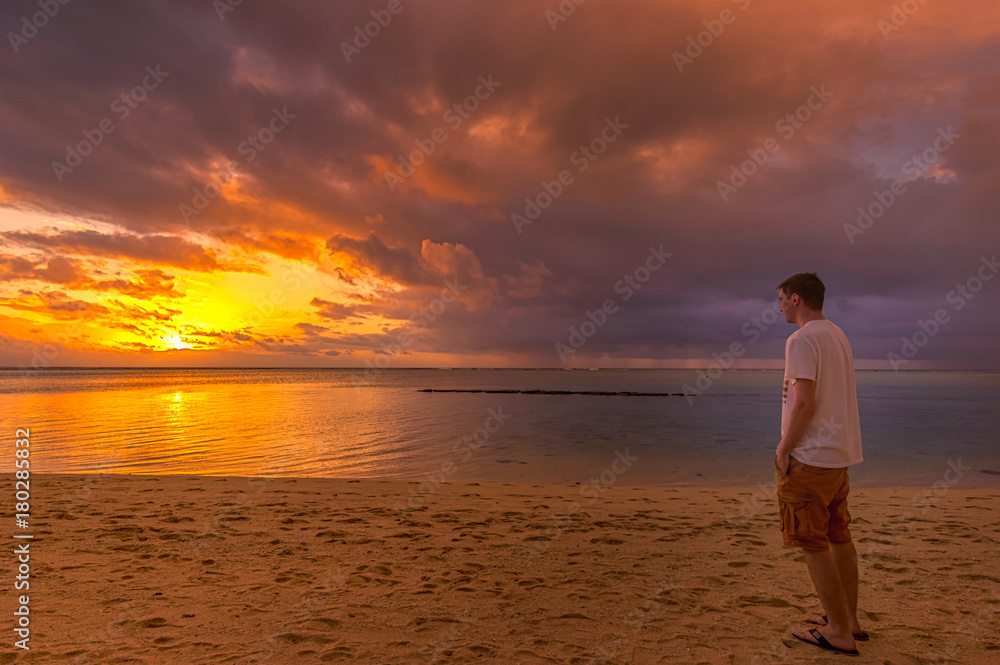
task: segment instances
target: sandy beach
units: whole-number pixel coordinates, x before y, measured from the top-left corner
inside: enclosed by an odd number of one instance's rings
[[[774,497],[762,488],[593,487],[480,483],[445,484],[416,499],[420,484],[402,481],[168,476],[33,475],[30,580],[30,601],[31,651],[14,648],[11,627],[16,597],[10,586],[2,598],[6,632],[0,663],[523,663],[752,663],[847,662],[792,639],[791,632],[819,605],[798,552],[781,548]],[[872,641],[859,643],[862,663],[996,663],[1000,658],[1000,491],[953,489],[926,496],[920,489],[863,489],[852,492],[853,530],[861,561],[860,619]],[[16,554],[0,562],[5,580],[16,577]]]

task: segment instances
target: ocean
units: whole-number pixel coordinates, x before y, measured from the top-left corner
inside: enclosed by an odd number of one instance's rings
[[[29,428],[33,473],[189,474],[265,477],[332,477],[402,479],[424,483],[479,482],[687,486],[762,486],[774,480],[773,457],[780,430],[781,370],[730,370],[715,378],[701,396],[677,396],[698,379],[697,370],[419,369],[124,369],[58,368],[27,372],[0,368],[0,419],[11,440],[17,428]],[[1000,406],[1000,372],[856,372],[865,460],[850,470],[852,487],[1000,488],[1000,446],[997,429]],[[572,394],[508,392],[429,392],[423,390],[565,391]],[[671,395],[589,395],[582,392],[675,393]],[[3,456],[0,471],[12,472],[14,455]]]

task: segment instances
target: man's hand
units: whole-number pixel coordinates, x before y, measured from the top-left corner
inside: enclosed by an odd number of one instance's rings
[[[789,470],[790,462],[790,457],[787,453],[783,455],[777,452],[776,457],[776,462],[777,466],[781,472],[787,475]]]

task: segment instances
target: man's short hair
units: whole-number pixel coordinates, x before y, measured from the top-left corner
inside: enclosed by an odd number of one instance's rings
[[[788,298],[795,294],[799,295],[806,306],[816,311],[822,311],[825,293],[825,286],[815,272],[796,274],[788,278],[778,285],[777,289],[783,291]]]

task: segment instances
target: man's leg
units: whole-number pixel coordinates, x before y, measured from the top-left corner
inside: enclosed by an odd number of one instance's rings
[[[827,613],[829,621],[828,625],[817,629],[834,646],[845,649],[855,649],[856,645],[851,629],[848,605],[848,597],[841,579],[837,560],[832,549],[818,551],[802,550],[817,593]],[[814,641],[806,629],[796,634],[810,641]]]
[[[857,553],[852,540],[845,543],[831,543],[831,547],[846,598],[848,615],[852,632],[862,632],[857,616],[858,596],[858,562]]]
[[[852,540],[845,543],[831,543],[831,548],[844,592],[846,596],[849,623],[852,632],[857,633],[862,631],[857,615],[858,591],[858,564],[857,553]],[[820,616],[810,615],[806,620],[819,625],[826,625]]]

